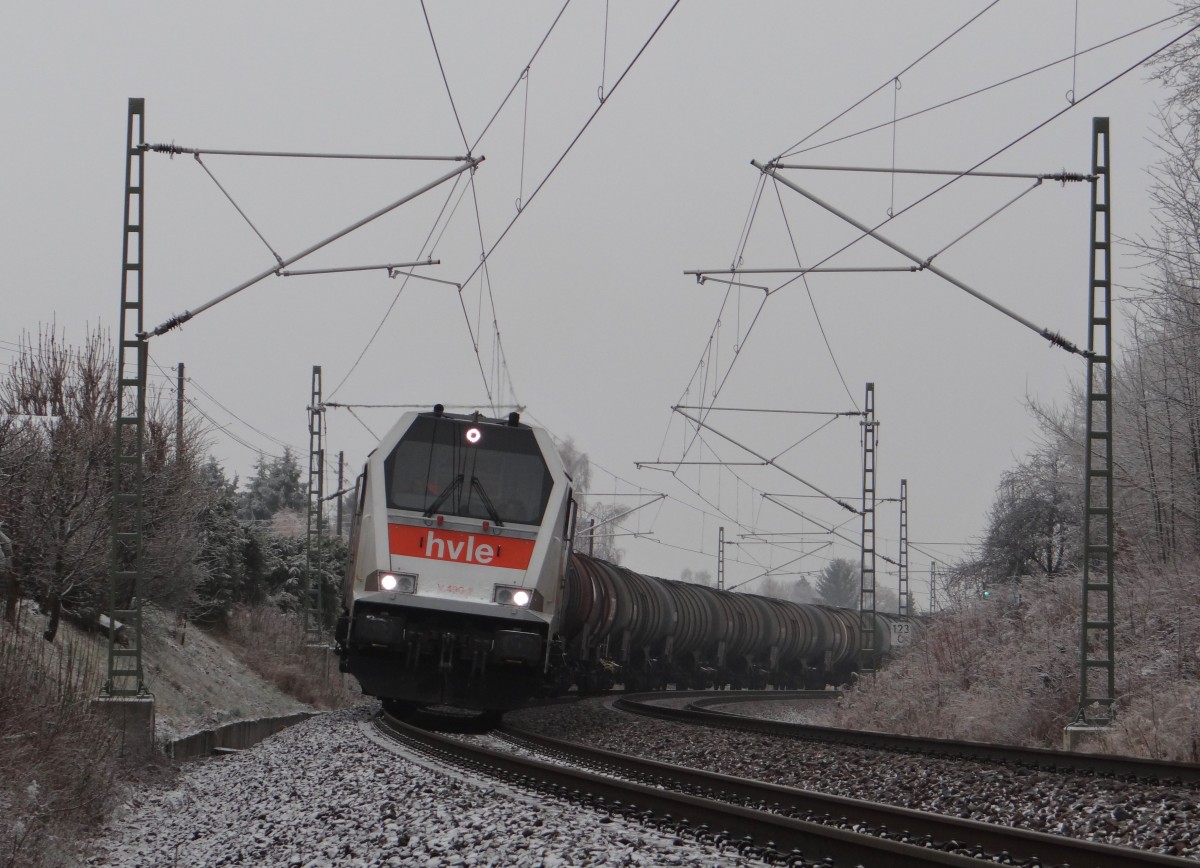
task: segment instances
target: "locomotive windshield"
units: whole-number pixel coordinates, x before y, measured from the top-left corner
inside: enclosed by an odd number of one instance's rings
[[[531,428],[475,423],[469,419],[419,415],[384,462],[388,508],[489,520],[497,524],[540,524],[554,483]]]

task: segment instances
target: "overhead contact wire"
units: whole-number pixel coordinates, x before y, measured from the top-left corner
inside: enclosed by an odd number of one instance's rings
[[[1073,103],[1076,89],[1077,60],[1079,55],[1078,51],[1079,19],[1079,0],[1075,0],[1074,9],[1073,43],[1072,62],[1072,83],[1071,88],[1067,96],[1068,102]]]
[[[557,170],[589,127],[599,112],[607,104],[607,100],[599,104],[586,121],[531,194],[525,207],[532,201]],[[615,93],[678,6],[681,0],[674,0],[671,6],[614,84],[609,96]],[[511,219],[487,251],[483,259],[462,282],[465,285],[475,276],[505,238],[524,211],[524,206],[522,210]]]
[[[1059,58],[1002,80],[899,117],[894,121],[897,123],[909,120],[985,93],[1047,70],[1066,62],[1117,43],[1180,17],[1187,13],[1181,12],[1163,18],[1090,47],[1075,54]],[[803,148],[798,148],[799,142],[792,150],[776,159],[782,159],[813,151],[889,127],[889,121],[866,127],[856,131]]]
[[[898,79],[911,70],[997,5],[1000,0],[993,0],[987,6],[904,68],[850,106],[800,140],[778,158],[782,159],[791,156],[796,148],[834,123],[861,105],[893,81]]]
[[[279,458],[283,456],[268,452],[229,430],[229,424],[222,425],[206,411],[192,398],[185,396],[184,403],[213,425],[213,430],[219,431],[227,437],[242,446],[260,455],[269,455],[273,458]],[[190,377],[185,380],[234,419],[269,440],[287,450],[298,451],[288,444],[255,427],[226,407]],[[149,363],[159,370],[173,393],[178,394],[177,377],[164,369],[148,352],[147,357]]]
[[[485,285],[490,299],[491,293],[490,281],[486,269],[481,278],[481,284],[476,328],[472,329],[460,286],[458,294],[471,338],[474,351],[488,398],[488,402],[494,414],[496,402],[491,385],[481,357],[479,339],[475,333],[482,334],[481,321],[483,291]],[[470,148],[452,93],[426,8],[425,0],[421,0],[421,6],[435,55],[458,128],[465,147]],[[469,181],[475,206],[476,220],[482,243],[482,227],[474,181],[473,171]],[[526,80],[526,118],[528,109],[528,66],[522,75]],[[523,140],[521,166],[521,182],[523,186],[525,147]],[[498,341],[498,325],[495,321],[494,298],[492,304],[494,332]]]
[[[699,373],[701,377],[700,390],[702,404],[706,400],[708,375],[712,367],[712,355],[719,340],[719,330],[725,310],[729,302],[734,282],[729,282],[714,325],[705,348],[681,399],[676,403],[682,403]],[[762,195],[765,188],[765,176],[760,176],[760,183],[756,184],[733,258],[733,267],[739,267],[743,260],[744,252],[761,203]],[[684,445],[681,451],[681,461],[686,458],[695,442],[695,435],[690,443]],[[749,338],[750,328],[743,334],[739,334],[739,347]],[[663,445],[665,445],[673,416],[664,430]],[[711,405],[715,405],[720,389],[711,397]],[[701,420],[707,419],[708,409],[703,409]],[[700,429],[696,428],[694,434],[698,434]],[[707,354],[708,364],[704,363]],[[660,444],[660,459],[662,449]]]
[[[808,280],[806,275],[801,275],[807,296],[822,338],[843,388],[854,408],[859,409],[858,404],[855,397],[849,388],[832,347],[816,306]],[[787,233],[798,267],[802,267],[801,259],[795,239],[779,189],[778,182],[774,186],[781,213]]]
[[[598,92],[599,101],[603,102],[606,97],[605,91],[607,55],[608,36],[610,5],[609,0],[605,0],[605,11],[603,37],[602,58],[602,68],[601,81]]]
[[[330,393],[330,398],[334,397],[356,370],[380,333],[408,283],[410,277],[406,276],[367,342],[350,368]],[[440,241],[442,233],[430,244],[446,211],[454,197],[454,193],[461,181],[461,174],[455,180],[429,232],[420,248],[420,254],[428,249],[431,256]],[[446,221],[448,226],[449,218],[458,209],[456,203]],[[464,184],[463,193],[467,190]],[[463,195],[460,193],[459,203]],[[442,234],[446,230],[443,225]]]
[[[464,145],[468,150],[468,156],[471,152],[453,96],[444,67],[426,8],[425,0],[421,0],[421,8],[430,38],[432,46],[457,126]]]
[[[1147,55],[1110,78],[1074,102],[1049,116],[994,152],[914,201],[891,217],[864,231],[860,229],[862,234],[822,260],[818,264],[826,262],[855,244],[867,237],[873,237],[875,232],[893,219],[904,214],[933,197],[1051,123],[1061,116],[1149,61],[1178,42],[1200,29],[1200,24],[1196,24]],[[770,292],[776,292],[793,282],[798,278],[791,278]]]
[[[496,110],[472,145],[471,149],[477,148],[484,136],[491,127],[524,77],[524,70],[514,82]],[[566,0],[523,69],[527,70],[531,67],[570,4],[571,0]]]

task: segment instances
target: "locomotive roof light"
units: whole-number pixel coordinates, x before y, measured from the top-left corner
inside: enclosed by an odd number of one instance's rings
[[[391,574],[385,574],[380,577],[380,586],[383,591],[394,591],[398,584],[398,580],[396,576]]]
[[[466,432],[465,437],[467,441],[473,445],[479,443],[482,437],[482,431],[477,427],[471,427]]]

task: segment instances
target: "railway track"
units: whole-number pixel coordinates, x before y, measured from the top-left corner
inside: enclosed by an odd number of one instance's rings
[[[383,714],[375,722],[382,733],[437,762],[506,781],[509,785],[577,803],[599,813],[598,823],[616,815],[667,833],[736,848],[738,852],[774,864],[838,866],[861,865],[907,866],[1004,864],[1032,866],[1066,865],[1105,868],[1148,866],[1196,866],[1194,861],[861,801],[688,769],[565,742],[506,725],[499,730],[513,749],[497,750],[419,729]],[[549,760],[525,754],[533,751]]]
[[[882,750],[1023,766],[1049,771],[1110,777],[1118,780],[1200,788],[1200,765],[1116,756],[1035,749],[956,740],[925,738],[784,722],[718,710],[711,706],[754,701],[779,701],[811,698],[821,692],[782,692],[765,691],[746,695],[723,692],[698,693],[682,708],[665,703],[670,694],[658,693],[628,694],[615,700],[614,705],[621,710],[666,720],[721,727],[785,738],[831,743]]]

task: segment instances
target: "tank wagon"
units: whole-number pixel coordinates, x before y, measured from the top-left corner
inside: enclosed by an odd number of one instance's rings
[[[616,679],[630,689],[661,689],[672,683],[681,689],[724,687],[762,689],[771,686],[782,689],[816,688],[845,682],[861,662],[859,612],[814,604],[803,604],[644,575],[604,561],[573,552],[569,564],[560,633],[572,671],[572,680],[584,691],[609,688]],[[876,612],[874,629],[875,651],[871,662],[874,666],[910,640],[914,619]]]
[[[571,551],[576,506],[569,478],[547,431],[521,423],[515,412],[504,419],[446,413],[440,405],[429,412],[406,413],[371,453],[356,484],[348,566],[336,634],[341,669],[354,675],[364,691],[396,706],[449,705],[486,710],[512,709],[533,697],[561,694],[573,687],[584,693],[623,684],[629,689],[678,687],[816,687],[844,682],[861,662],[858,612],[790,602],[653,577]],[[876,613],[874,664],[908,639],[914,620]]]

